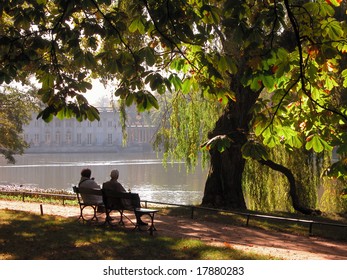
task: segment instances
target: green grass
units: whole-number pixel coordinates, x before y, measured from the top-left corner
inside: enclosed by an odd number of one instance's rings
[[[211,259],[218,260],[226,259],[247,260],[263,259],[267,260],[275,258],[267,256],[245,252],[234,249],[229,246],[221,247],[214,247],[194,239],[176,239],[158,235],[152,237],[146,232],[131,231],[120,228],[112,228],[80,223],[74,218],[65,218],[53,216],[42,216],[20,211],[0,210],[0,259],[25,260],[55,260],[71,260],[76,259],[80,260],[89,259],[97,260],[116,259],[144,260],[148,259],[155,260],[175,259],[180,260],[207,260]]]
[[[42,195],[40,195],[27,191],[25,195],[24,194],[24,201],[29,202],[41,202],[45,203],[58,205],[62,205],[64,200],[64,205],[71,206],[77,206],[78,204],[76,197],[70,193],[66,192],[61,192],[56,193],[47,191],[48,192],[42,192]],[[23,199],[23,198],[22,194],[8,193],[1,193],[0,191],[0,199],[5,200],[18,201],[22,201]],[[55,195],[68,195],[72,196],[72,199],[70,199],[59,197]]]

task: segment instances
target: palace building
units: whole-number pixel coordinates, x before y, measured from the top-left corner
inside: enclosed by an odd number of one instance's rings
[[[31,145],[25,152],[29,153],[75,152],[118,152],[123,150],[146,151],[151,149],[151,142],[155,131],[155,127],[145,121],[143,117],[134,112],[127,114],[127,141],[124,147],[122,143],[122,132],[119,113],[110,108],[98,108],[100,115],[100,121],[86,121],[80,122],[73,118],[61,120],[55,117],[51,122],[47,123],[40,119],[36,119],[37,113],[33,115],[31,123],[24,127],[24,140]]]

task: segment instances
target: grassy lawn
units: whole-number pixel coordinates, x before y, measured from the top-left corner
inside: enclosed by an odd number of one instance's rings
[[[248,253],[228,247],[216,247],[207,245],[200,241],[192,239],[178,239],[161,236],[151,236],[146,232],[135,232],[118,228],[109,228],[78,223],[75,218],[64,218],[53,216],[42,216],[20,211],[0,210],[0,259],[24,260],[22,259],[41,260],[45,259],[52,260],[71,260],[76,259],[80,260],[89,259],[95,260],[118,259],[144,260],[148,259],[167,260],[175,259],[182,260],[187,259],[192,260],[251,259],[274,259],[268,256]]]

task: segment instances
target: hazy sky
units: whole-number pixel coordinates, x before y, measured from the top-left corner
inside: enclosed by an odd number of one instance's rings
[[[97,80],[94,80],[93,82],[93,86],[92,90],[87,91],[84,95],[86,97],[90,104],[95,105],[99,105],[100,101],[105,98],[107,98],[108,102],[110,101],[112,93],[111,91],[111,87],[105,88],[104,85]]]

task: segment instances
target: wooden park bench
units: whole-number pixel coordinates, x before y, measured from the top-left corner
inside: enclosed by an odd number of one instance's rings
[[[118,211],[120,214],[120,219],[119,224],[124,225],[123,217],[127,218],[134,226],[134,230],[142,230],[140,225],[134,222],[124,214],[124,211],[132,211],[135,215],[145,215],[149,216],[150,220],[148,229],[151,235],[153,235],[153,231],[157,231],[154,225],[154,216],[159,210],[154,209],[144,208],[139,205],[139,195],[136,193],[108,192],[104,190],[81,189],[74,185],[73,190],[77,197],[80,209],[79,221],[80,219],[84,222],[98,221],[97,212],[98,208],[101,207],[103,208],[106,214],[105,224],[112,225],[111,221],[112,221],[110,214],[113,211]],[[101,196],[103,203],[94,204],[83,201],[82,194]],[[91,219],[87,219],[83,212],[86,207],[91,207],[93,210],[93,215]]]
[[[105,223],[111,224],[112,219],[110,215],[111,211],[118,211],[120,214],[120,219],[119,224],[124,225],[123,217],[127,218],[135,227],[133,229],[142,230],[141,227],[137,222],[133,223],[124,213],[124,211],[133,211],[136,217],[138,214],[139,216],[146,215],[150,217],[150,221],[148,229],[151,235],[153,235],[153,231],[157,231],[154,225],[154,216],[159,210],[140,207],[139,203],[140,199],[138,194],[136,193],[117,192],[113,192],[102,190],[105,209],[106,215],[106,219]]]
[[[98,208],[100,207],[104,208],[104,203],[90,203],[83,201],[82,194],[97,196],[99,196],[102,200],[102,190],[85,189],[81,189],[76,186],[73,186],[73,190],[75,194],[76,194],[80,209],[80,215],[78,219],[82,219],[83,222],[87,222],[98,221],[97,212]],[[87,207],[91,207],[93,210],[93,214],[92,218],[88,219],[86,217],[83,213],[83,210]]]

